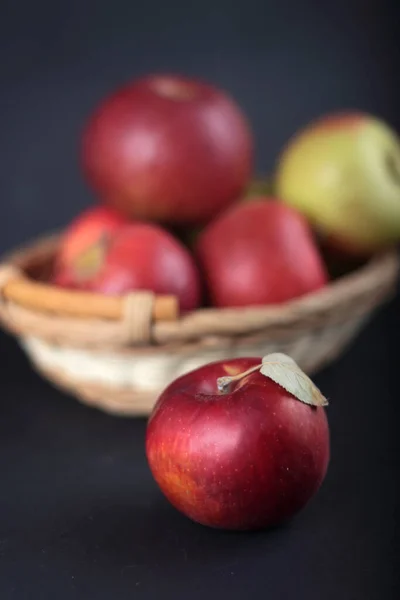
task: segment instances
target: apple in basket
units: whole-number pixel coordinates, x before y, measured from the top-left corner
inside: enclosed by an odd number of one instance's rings
[[[237,199],[246,187],[251,176],[253,164],[253,139],[247,120],[236,103],[222,91],[202,81],[175,75],[158,74],[139,79],[119,89],[102,101],[89,119],[83,134],[82,147],[82,168],[88,182],[104,202],[127,215],[148,220],[172,223],[194,223],[207,221],[219,211]]]
[[[196,247],[196,253],[203,270],[212,304],[218,307],[235,307],[281,303],[318,289],[327,284],[327,274],[320,254],[309,227],[303,216],[295,210],[272,198],[257,198],[231,207],[208,225],[199,236]]]
[[[97,269],[99,261],[103,260],[108,248],[111,238],[120,227],[128,222],[126,218],[110,208],[99,206],[94,206],[87,209],[77,216],[67,228],[62,237],[59,249],[55,259],[54,272],[54,283],[66,286],[81,283],[91,278],[93,271]]]
[[[159,294],[169,294],[177,296],[181,311],[194,310],[200,303],[200,277],[194,260],[187,249],[171,234],[160,226],[152,224],[138,222],[119,226],[110,238],[105,251],[103,238],[88,247],[84,253],[78,256],[69,273],[68,286],[109,295],[123,294],[135,290],[150,290]],[[54,278],[56,284],[63,285],[63,275],[56,272]],[[82,270],[86,269],[84,279],[82,275]]]
[[[160,396],[149,418],[146,435],[146,452],[149,466],[156,482],[172,505],[194,521],[211,527],[238,530],[258,529],[276,525],[288,520],[304,507],[318,490],[326,475],[330,454],[329,429],[325,411],[326,399],[300,368],[286,355],[275,353],[262,358],[241,358],[208,364],[180,377],[170,384]]]
[[[400,240],[400,139],[386,123],[370,115],[359,113],[338,113],[325,116],[311,123],[294,135],[280,156],[276,174],[276,192],[285,202],[301,211],[320,234],[325,246],[349,254],[367,256]]]

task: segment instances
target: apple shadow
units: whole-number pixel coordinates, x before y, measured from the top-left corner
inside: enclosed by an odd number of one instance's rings
[[[69,515],[63,515],[63,522],[66,517],[69,525],[64,533],[56,539],[52,545],[52,553],[58,555],[58,559],[72,561],[88,560],[110,576],[123,572],[132,570],[132,576],[138,572],[152,572],[156,569],[160,575],[179,571],[190,563],[191,569],[200,576],[205,571],[219,571],[230,568],[242,560],[248,561],[261,552],[272,552],[276,544],[276,538],[289,527],[289,523],[265,530],[237,532],[210,528],[193,522],[175,510],[156,489],[150,498],[130,502],[108,498],[107,505],[93,513],[81,505],[70,509]]]

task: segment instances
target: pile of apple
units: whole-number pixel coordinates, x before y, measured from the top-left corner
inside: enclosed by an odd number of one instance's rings
[[[248,120],[236,103],[222,91],[202,81],[171,75],[155,75],[136,80],[105,99],[90,117],[82,138],[82,168],[86,179],[98,199],[98,204],[79,214],[65,230],[55,262],[52,280],[58,286],[115,294],[141,289],[177,296],[181,311],[191,311],[202,305],[225,307],[276,304],[306,294],[327,284],[329,278],[324,249],[351,256],[366,257],[400,240],[400,142],[394,132],[379,119],[359,113],[330,115],[312,123],[294,135],[279,157],[273,179],[273,197],[254,191],[254,140]]]

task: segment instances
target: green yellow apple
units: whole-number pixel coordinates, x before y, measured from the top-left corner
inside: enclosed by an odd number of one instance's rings
[[[320,234],[335,247],[353,254],[368,255],[400,240],[400,139],[392,128],[380,119],[366,113],[354,112],[330,114],[312,122],[293,136],[279,157],[275,178],[275,193],[285,202],[303,213]]]

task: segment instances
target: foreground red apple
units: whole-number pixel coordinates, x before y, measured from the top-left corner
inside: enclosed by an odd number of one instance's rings
[[[201,81],[173,75],[154,75],[133,82],[105,99],[90,118],[83,135],[82,164],[88,182],[105,202],[130,216],[172,223],[195,223],[209,220],[219,211],[238,198],[251,177],[253,147],[252,136],[245,118],[237,105],[225,93]]]
[[[105,253],[97,252],[96,244],[87,250],[88,260],[92,268],[91,275],[83,283],[84,289],[110,295],[118,295],[137,290],[150,290],[158,294],[169,294],[177,296],[181,311],[196,309],[200,301],[200,280],[196,265],[188,250],[168,232],[159,226],[145,223],[137,223],[123,226],[117,230],[112,237]],[[80,284],[79,279],[72,283],[78,288]]]
[[[211,300],[216,307],[244,306],[280,303],[319,289],[327,283],[327,276],[323,263],[309,227],[305,220],[297,211],[273,199],[263,198],[242,203],[230,208],[215,220],[199,235],[196,251],[206,279]]]
[[[146,450],[149,466],[158,485],[169,501],[179,510],[196,522],[218,528],[242,530],[255,529],[276,525],[290,518],[303,508],[318,490],[325,476],[329,460],[329,430],[323,402],[319,402],[315,388],[309,388],[309,400],[313,403],[313,396],[318,406],[306,404],[260,372],[260,358],[241,358],[206,365],[177,379],[162,394],[155,406],[147,427]],[[227,375],[231,376],[228,390],[223,385],[217,388],[217,380]],[[271,355],[270,369],[275,368],[277,355]],[[278,375],[284,384],[285,373]]]

